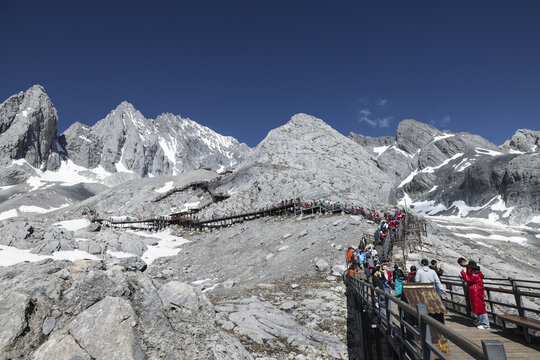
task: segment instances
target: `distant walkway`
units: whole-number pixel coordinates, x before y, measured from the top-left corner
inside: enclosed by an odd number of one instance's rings
[[[136,229],[143,230],[158,231],[171,225],[177,225],[185,228],[197,230],[205,228],[217,228],[229,226],[233,224],[269,216],[290,216],[314,214],[328,214],[343,213],[362,216],[367,219],[375,221],[379,221],[378,213],[373,210],[366,211],[364,208],[355,206],[348,206],[338,203],[333,203],[326,201],[318,201],[304,202],[299,198],[295,200],[285,200],[275,205],[257,210],[240,213],[230,213],[222,216],[205,219],[200,219],[193,213],[187,213],[173,214],[166,216],[142,217],[137,218],[129,217],[101,217],[92,210],[87,209],[85,213],[91,221],[109,227]]]

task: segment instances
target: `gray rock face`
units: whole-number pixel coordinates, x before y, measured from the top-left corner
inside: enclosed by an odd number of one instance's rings
[[[123,298],[107,296],[102,300],[92,306],[77,316],[70,324],[68,328],[69,333],[84,350],[93,358],[105,358],[105,353],[107,358],[134,360],[140,360],[144,359],[135,328],[137,324],[137,317],[129,301]]]
[[[69,158],[79,165],[91,169],[101,165],[105,170],[114,173],[118,171],[132,172],[139,177],[147,176],[172,175],[203,167],[221,171],[233,169],[249,152],[249,148],[232,137],[224,137],[190,120],[170,114],[163,114],[154,119],[147,119],[129,103],[123,102],[105,118],[91,127],[78,123],[74,124],[61,135],[60,142],[65,149]]]
[[[500,148],[507,151],[522,152],[526,153],[531,152],[538,152],[538,147],[540,144],[540,131],[534,131],[526,129],[518,129],[509,141],[508,139]]]
[[[254,297],[239,299],[228,302],[223,301],[217,306],[219,323],[224,327],[230,328],[236,334],[255,344],[264,345],[267,349],[284,347],[282,343],[286,343],[291,354],[298,352],[306,354],[311,358],[340,359],[348,358],[346,346],[337,336],[310,328],[309,324],[303,324],[298,321],[303,311],[309,313],[312,327],[320,318],[318,312],[323,312],[325,316],[332,316],[328,313],[336,310],[336,305],[331,302],[337,297],[329,291],[324,291],[325,300],[321,301],[319,297],[310,292],[310,299],[298,304],[293,301],[287,301],[278,307],[267,301]],[[276,354],[278,359],[285,358],[286,354],[281,353],[284,349]],[[295,309],[291,314],[290,310],[300,307],[302,310]],[[332,321],[336,320],[334,316]]]
[[[215,325],[215,310],[205,295],[179,282],[157,285],[143,273],[129,270],[119,264],[108,267],[98,261],[55,262],[49,260],[41,262],[19,265],[0,269],[0,319],[3,325],[0,331],[0,359],[176,359],[207,359],[251,359],[251,357],[237,340],[222,332]],[[198,306],[169,306],[173,303],[194,304]],[[181,298],[186,292],[191,296]]]
[[[167,307],[172,306],[181,307],[192,310],[196,310],[202,305],[206,306],[210,306],[210,303],[207,301],[200,305],[200,300],[198,296],[192,287],[186,284],[176,281],[171,281],[163,286],[159,291],[159,295],[162,300],[163,304]]]
[[[0,161],[4,167],[10,164],[12,160],[25,159],[32,167],[53,170],[59,167],[59,157],[56,145],[56,128],[58,119],[56,110],[51,101],[41,86],[35,85],[25,92],[21,92],[12,96],[0,105]],[[13,179],[21,180],[19,175]],[[8,177],[9,174],[2,174]]]
[[[499,209],[505,220],[514,223],[525,223],[535,214],[540,213],[538,202],[538,182],[540,159],[536,153],[539,131],[520,130],[500,148],[477,135],[465,133],[442,132],[431,126],[411,120],[404,120],[399,124],[394,143],[389,137],[371,138],[351,134],[351,138],[375,154],[374,161],[394,182],[397,189],[395,201],[407,198],[410,205],[418,211],[432,215],[441,214],[489,216],[488,207],[494,206],[495,210]],[[515,207],[511,213],[506,213],[505,208]],[[495,205],[499,199],[503,201],[502,205]]]
[[[378,202],[386,202],[393,190],[393,179],[389,179],[371,160],[372,155],[361,146],[333,129],[323,121],[305,114],[297,114],[286,124],[271,131],[268,135],[252,152],[233,174],[223,180],[220,190],[231,192],[231,198],[219,205],[226,207],[226,211],[237,211],[241,209],[252,209],[273,204],[277,200],[299,197],[306,199],[324,199],[369,205]]]
[[[515,217],[529,220],[532,215],[540,213],[540,154],[536,153],[531,153],[513,157],[508,163],[500,183],[500,192],[505,202],[508,207],[515,207],[516,212]]]
[[[377,147],[391,145],[395,144],[395,138],[390,136],[372,137],[362,135],[351,132],[349,135],[349,138],[361,145],[368,148],[371,147]]]
[[[2,331],[0,331],[0,350],[12,346],[18,336],[22,334],[27,325],[27,321],[25,315],[28,302],[28,297],[27,295],[15,292],[10,292],[12,293],[0,295],[0,321],[2,321]]]

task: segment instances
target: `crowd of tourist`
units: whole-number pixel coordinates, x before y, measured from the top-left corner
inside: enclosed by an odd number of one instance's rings
[[[366,248],[360,251],[350,247],[346,250],[348,268],[347,272],[351,275],[363,270],[365,277],[377,288],[382,290],[389,289],[394,291],[394,295],[401,299],[403,295],[403,284],[418,283],[426,283],[433,284],[435,290],[441,298],[448,293],[440,279],[444,272],[444,265],[439,266],[437,260],[421,259],[419,268],[414,265],[410,267],[408,274],[396,264],[393,267],[393,272],[389,270],[389,265],[381,262],[373,244],[367,244]],[[459,257],[458,264],[464,268],[460,275],[467,285],[466,295],[472,312],[478,316],[473,323],[478,329],[490,329],[490,324],[486,309],[484,286],[483,282],[484,276],[476,262],[467,260]],[[382,305],[383,295],[379,296]],[[365,238],[359,244],[364,245]],[[380,309],[384,313],[384,307]]]

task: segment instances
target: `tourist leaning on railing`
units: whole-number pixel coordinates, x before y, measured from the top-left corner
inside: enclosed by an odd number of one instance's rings
[[[472,312],[478,315],[478,319],[473,323],[480,329],[490,329],[489,319],[486,310],[486,305],[484,300],[485,294],[483,281],[484,277],[478,265],[473,261],[469,261],[467,267],[466,271],[461,271],[461,275],[468,285],[468,295],[470,299],[471,308]]]

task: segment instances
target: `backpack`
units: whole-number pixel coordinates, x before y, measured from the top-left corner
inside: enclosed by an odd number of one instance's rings
[[[346,255],[347,253],[347,262],[351,262],[353,261],[354,251],[352,249],[348,249]]]

